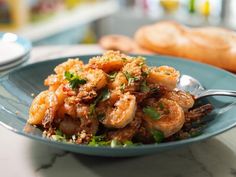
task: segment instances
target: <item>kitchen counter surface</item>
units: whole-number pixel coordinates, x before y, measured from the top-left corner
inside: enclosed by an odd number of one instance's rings
[[[0,176],[3,177],[64,177],[112,177],[141,177],[145,176],[150,177],[190,177],[236,177],[236,139],[234,138],[236,133],[236,128],[230,130],[222,134],[208,140],[167,151],[142,157],[126,158],[110,158],[94,157],[71,153],[60,150],[35,141],[16,134],[0,126]],[[81,54],[87,54],[100,53],[101,49],[95,45],[89,46],[56,46],[37,47],[33,49],[31,58],[28,63],[40,61],[44,59],[66,56],[73,56]]]

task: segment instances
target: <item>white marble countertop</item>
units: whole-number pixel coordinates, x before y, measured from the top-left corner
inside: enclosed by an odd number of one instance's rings
[[[200,177],[236,177],[236,139],[234,138],[236,133],[236,128],[208,140],[179,148],[143,157],[127,158],[106,158],[86,156],[63,151],[24,137],[16,134],[0,126],[0,177],[52,177],[99,177],[141,177],[145,176],[152,177]],[[96,46],[65,46],[61,47],[42,47],[34,49],[31,58],[29,62],[39,61],[43,59],[56,57],[59,56],[98,53],[102,50]]]

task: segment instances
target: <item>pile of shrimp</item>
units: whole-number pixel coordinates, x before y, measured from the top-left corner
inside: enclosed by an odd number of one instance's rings
[[[186,128],[192,122],[200,119],[211,111],[211,105],[206,105],[193,109],[194,101],[194,97],[188,93],[176,89],[180,73],[171,66],[148,67],[144,57],[131,57],[116,51],[109,51],[100,56],[91,58],[87,65],[78,59],[71,59],[55,67],[55,73],[46,78],[44,84],[48,86],[48,90],[43,91],[35,97],[30,108],[28,123],[34,125],[41,127],[47,137],[52,137],[58,133],[69,141],[78,144],[89,144],[93,141],[95,137],[99,137],[105,142],[111,142],[114,140],[122,144],[126,142],[145,143],[151,143],[168,141],[178,136],[178,140],[190,137],[190,129],[186,132]]]

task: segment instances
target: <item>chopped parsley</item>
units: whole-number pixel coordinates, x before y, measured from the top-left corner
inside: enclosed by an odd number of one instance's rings
[[[201,128],[197,129],[196,129],[189,132],[191,138],[192,137],[196,137],[202,134],[203,133]]]
[[[106,89],[103,89],[100,95],[98,96],[100,96],[100,100],[97,101],[105,101],[109,99],[110,97],[110,93],[108,89],[109,88],[104,88]]]
[[[121,59],[125,62],[129,59],[122,57]]]
[[[94,115],[95,114],[95,110],[96,106],[99,101],[105,101],[109,99],[110,97],[110,93],[108,89],[109,88],[104,88],[106,89],[103,89],[99,95],[91,105],[90,103],[89,109],[89,113],[90,115]]]
[[[64,75],[66,79],[67,80],[68,80],[72,89],[76,89],[79,85],[82,85],[86,83],[86,80],[75,74],[71,72],[67,71],[64,73]]]
[[[113,148],[118,147],[128,147],[137,145],[139,145],[132,142],[133,141],[128,141],[128,140],[124,142],[123,143],[118,141],[119,140],[112,139],[114,140],[107,140],[105,139],[105,135],[100,135],[96,136],[93,136],[91,140],[88,145],[91,146],[97,147],[100,146],[109,146]]]
[[[141,67],[146,63],[142,62],[138,64],[140,65],[139,66]]]
[[[164,110],[164,107],[163,103],[159,103],[159,108],[162,110]]]
[[[95,110],[96,104],[94,103],[92,104],[90,104],[89,109],[89,115],[94,115],[95,114]]]
[[[125,87],[126,87],[125,83],[124,83],[120,85],[120,90],[123,91],[124,91]]]
[[[124,74],[125,76],[128,81],[128,85],[129,85],[134,82],[139,80],[139,78],[132,76],[129,72],[125,71]]]
[[[136,144],[135,144],[131,141],[128,140],[123,143],[123,147],[132,146],[138,145]]]
[[[110,81],[114,81],[118,73],[119,72],[113,72],[109,74],[108,75],[108,76],[110,80]]]
[[[158,88],[151,88],[150,91],[152,93],[156,93],[160,91],[160,89]]]
[[[55,133],[55,135],[63,136],[63,134],[60,130],[56,130]]]
[[[140,91],[143,92],[149,92],[150,90],[150,89],[147,85],[146,81],[143,81],[140,86]]]
[[[99,120],[104,120],[105,116],[105,114],[103,113],[99,114],[97,116],[98,121]]]
[[[142,76],[146,78],[148,75],[148,73],[143,71],[141,74]]]
[[[110,146],[113,148],[116,147],[128,147],[138,145],[134,143],[133,142],[128,140],[124,142],[120,142],[117,140],[113,139],[111,142]]]
[[[107,141],[105,140],[105,136],[103,135],[99,135],[101,136],[93,136],[91,140],[88,145],[91,146],[97,147],[98,146],[109,146],[111,143],[111,141]]]
[[[171,73],[166,71],[165,74],[167,75],[171,75]]]
[[[167,108],[165,111],[164,109],[164,114],[169,114],[170,112],[169,108],[168,110]]]
[[[119,146],[120,144],[117,140],[113,139],[110,144],[111,147],[113,148]]]
[[[151,132],[156,143],[160,143],[164,140],[164,136],[163,132],[162,132],[158,130],[152,130]]]
[[[151,118],[155,120],[156,120],[160,119],[160,115],[156,110],[156,109],[150,106],[148,106],[144,108],[143,109],[144,114],[145,114]]]
[[[55,133],[56,134],[51,136],[54,141],[62,142],[66,142],[66,138],[65,134],[63,134],[60,130],[56,130]]]

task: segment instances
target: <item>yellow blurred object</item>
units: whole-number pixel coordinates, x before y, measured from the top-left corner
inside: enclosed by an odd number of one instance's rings
[[[179,0],[160,0],[160,2],[163,8],[168,12],[172,12],[176,11],[179,7],[180,3]]]
[[[25,0],[1,0],[0,3],[0,30],[4,31],[9,30],[15,30],[21,27],[27,23],[28,16],[28,12],[27,5]]]
[[[94,32],[90,27],[86,32],[84,37],[81,42],[81,43],[86,44],[93,44],[97,42],[97,40],[96,36]]]
[[[200,10],[201,14],[207,17],[210,15],[211,11],[210,1],[209,0],[205,0],[205,2],[201,4]]]
[[[65,0],[65,4],[68,9],[73,9],[74,8],[80,4],[87,1],[83,0]]]

